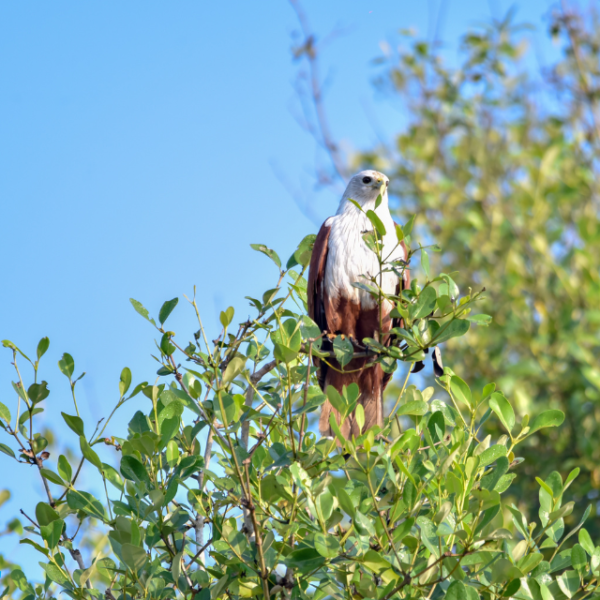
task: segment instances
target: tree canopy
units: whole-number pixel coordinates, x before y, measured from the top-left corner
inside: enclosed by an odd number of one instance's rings
[[[505,19],[464,35],[459,65],[447,67],[441,50],[418,39],[406,38],[403,52],[386,57],[377,84],[406,108],[410,124],[396,135],[394,148],[376,147],[356,157],[360,164],[376,165],[391,177],[401,216],[416,214],[418,232],[442,246],[443,252],[432,256],[432,263],[442,270],[459,271],[466,281],[487,287],[485,310],[495,317],[489,328],[473,331],[452,347],[453,365],[479,385],[492,380],[514,400],[516,410],[521,416],[549,408],[561,409],[567,417],[563,427],[534,438],[523,449],[525,476],[511,488],[521,507],[532,515],[539,505],[533,483],[536,472],[567,471],[578,466],[585,473],[574,486],[577,498],[596,498],[600,484],[600,360],[600,187],[599,168],[600,29],[595,15],[556,10],[551,16],[548,33],[560,47],[560,58],[540,73],[525,41],[524,30],[509,13]]]

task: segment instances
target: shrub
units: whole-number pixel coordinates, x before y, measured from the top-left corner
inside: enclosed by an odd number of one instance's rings
[[[465,333],[471,324],[485,325],[491,318],[471,312],[484,291],[461,296],[452,275],[431,276],[426,248],[417,248],[425,278],[398,297],[388,296],[405,322],[388,345],[365,339],[359,349],[339,336],[327,351],[318,328],[306,315],[306,271],[314,235],[303,240],[284,268],[273,249],[254,245],[278,266],[278,282],[259,299],[249,298],[256,316],[235,326],[233,308],[221,312],[222,333],[213,343],[207,340],[195,299],[189,301],[198,318],[198,330],[186,347],[179,346],[165,324],[179,300],[165,301],[156,320],[134,299],[133,308],[157,329],[161,384],[140,383],[132,389],[131,370],[124,368],[118,381],[120,399],[101,429],[91,432],[77,412],[74,359],[66,353],[58,364],[73,393],[75,415],[62,414],[82,453],[78,465],[61,455],[56,461],[45,451],[48,441],[35,429],[49,391],[41,376],[40,362],[50,342],[41,339],[33,361],[12,342],[3,341],[11,351],[17,375],[15,405],[0,407],[4,442],[0,449],[12,459],[37,467],[48,496],[38,503],[24,542],[39,550],[47,580],[41,585],[31,584],[19,568],[11,571],[5,593],[32,599],[62,592],[74,598],[197,598],[201,600],[244,597],[339,598],[435,598],[446,595],[449,600],[509,597],[539,600],[590,596],[598,586],[600,553],[581,523],[565,531],[565,520],[574,508],[564,495],[579,469],[562,479],[558,472],[539,482],[539,522],[528,522],[518,507],[501,501],[519,471],[518,445],[544,427],[559,426],[565,415],[552,409],[517,421],[511,403],[492,382],[475,391],[447,366],[436,380],[437,388],[410,385],[410,367],[439,343]],[[354,352],[365,352],[390,373],[400,364],[406,371],[401,389],[384,422],[347,441],[332,420],[337,439],[319,438],[308,425],[327,397],[317,385],[311,354],[347,365]],[[360,422],[359,391],[355,385],[326,393],[343,417],[355,409]],[[126,439],[111,435],[115,414],[126,401],[140,406],[130,422]],[[101,495],[81,488],[78,477],[83,468],[95,472]],[[103,462],[98,452],[103,443],[114,447],[122,456],[117,466]],[[494,440],[485,433],[488,419],[498,420],[506,433]],[[378,222],[367,238],[374,252],[380,252]],[[397,233],[410,247],[412,220]],[[375,296],[381,295],[376,276],[366,287]],[[403,263],[388,264],[381,258],[382,269],[403,270]],[[33,368],[32,383],[25,378],[22,362]],[[97,530],[107,533],[108,545],[97,540]]]

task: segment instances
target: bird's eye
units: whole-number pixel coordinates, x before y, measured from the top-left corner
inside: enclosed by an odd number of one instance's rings
[[[362,178],[362,182],[365,184],[367,184],[371,183],[372,179],[371,177],[366,176]]]

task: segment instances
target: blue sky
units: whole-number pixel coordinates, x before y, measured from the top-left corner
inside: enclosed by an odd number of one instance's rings
[[[291,34],[298,26],[293,11],[285,0],[264,2],[183,0],[168,3],[149,0],[109,1],[98,3],[57,0],[50,2],[5,2],[0,4],[0,179],[1,251],[0,339],[10,339],[32,355],[41,336],[50,336],[51,348],[43,359],[41,376],[53,391],[46,403],[47,424],[61,427],[60,447],[77,444],[62,422],[59,411],[73,412],[68,386],[56,365],[63,351],[74,355],[77,373],[87,372],[78,389],[81,413],[94,422],[109,413],[117,398],[119,371],[128,365],[135,381],[152,380],[157,366],[150,357],[154,330],[133,311],[128,298],[138,298],[155,316],[164,300],[192,293],[193,284],[210,335],[216,335],[219,311],[232,304],[240,320],[251,313],[244,296],[258,294],[273,284],[277,273],[266,258],[249,250],[249,243],[265,243],[287,258],[303,235],[316,231],[317,222],[334,212],[339,198],[331,191],[315,191],[313,175],[315,144],[293,118],[298,109],[293,87],[297,66],[290,57]],[[305,0],[304,7],[315,32],[322,35],[341,25],[346,32],[325,49],[323,68],[329,79],[326,101],[335,137],[349,150],[373,145],[378,133],[390,139],[403,123],[403,113],[378,95],[371,85],[381,41],[397,43],[397,30],[412,26],[425,35],[432,35],[442,0],[411,2],[404,0]],[[518,17],[537,26],[532,38],[542,60],[554,52],[543,36],[550,1],[445,0],[440,29],[450,62],[455,55],[458,37],[471,25],[505,13],[515,3]],[[1,484],[12,490],[14,498],[0,509],[0,528],[22,508],[32,513],[43,492],[33,471],[0,454]],[[0,348],[0,401],[14,407],[9,350]],[[194,331],[194,315],[182,301],[168,323],[186,341]],[[36,555],[13,536],[0,538],[0,551],[21,562]],[[305,217],[281,181],[282,175],[312,203],[314,220]],[[125,431],[125,418],[110,432],[117,435]]]

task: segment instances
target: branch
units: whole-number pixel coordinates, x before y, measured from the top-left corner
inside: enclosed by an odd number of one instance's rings
[[[296,58],[306,57],[308,64],[308,84],[310,96],[315,113],[315,124],[308,122],[305,126],[319,144],[328,154],[337,176],[342,179],[346,179],[348,175],[345,162],[336,143],[330,131],[324,107],[321,81],[319,71],[319,55],[316,43],[316,39],[309,26],[308,21],[299,1],[300,0],[289,0],[300,25],[303,39],[300,45],[293,51]],[[302,101],[302,88],[297,84],[298,93]]]
[[[564,18],[564,23],[568,38],[572,49],[580,80],[582,89],[585,97],[589,102],[589,107],[597,139],[600,143],[600,123],[595,109],[593,105],[591,90],[586,76],[579,46],[576,40],[577,39],[576,32],[572,24],[573,15],[568,13],[566,0],[561,0],[561,5]]]
[[[212,538],[207,544],[204,544],[204,529],[205,521],[204,516],[199,513],[198,514],[194,522],[195,532],[195,538],[198,545],[201,546],[201,550],[197,552],[197,556],[200,555],[200,561],[205,565],[205,560],[204,551],[208,545],[212,542]],[[211,427],[208,432],[204,457],[204,466],[197,476],[199,491],[202,492],[204,485],[205,472],[208,470],[212,453],[213,437],[213,428]]]
[[[254,395],[254,386],[268,373],[276,366],[277,362],[276,360],[272,360],[259,369],[259,370],[249,377],[250,383],[245,394],[245,406],[252,407]],[[246,450],[248,450],[249,435],[249,428],[250,424],[247,419],[242,425],[241,436],[241,441],[242,447]]]
[[[78,549],[69,549],[71,556],[77,563],[80,570],[85,571],[86,569],[81,553]],[[90,584],[89,577],[86,581],[86,586],[88,589],[92,589],[91,582]]]

